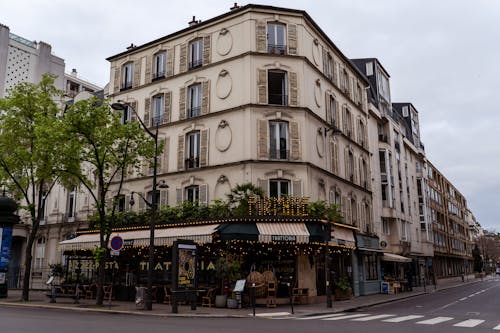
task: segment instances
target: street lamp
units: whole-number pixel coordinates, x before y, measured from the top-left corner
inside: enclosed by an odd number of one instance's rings
[[[159,119],[155,121],[155,133],[151,132],[139,116],[137,112],[129,103],[119,100],[118,102],[112,103],[111,108],[115,110],[123,111],[130,108],[137,118],[143,128],[153,139],[155,144],[155,148],[153,169],[152,192],[151,203],[143,197],[142,198],[150,209],[151,213],[150,218],[150,223],[149,227],[150,231],[149,254],[149,261],[147,279],[147,289],[145,301],[145,310],[152,310],[152,300],[153,278],[154,254],[154,238],[156,217],[156,213],[158,204],[157,197],[157,186],[163,187],[167,186],[163,181],[161,185],[157,183],[157,167],[158,162],[157,158],[158,154],[158,135]]]

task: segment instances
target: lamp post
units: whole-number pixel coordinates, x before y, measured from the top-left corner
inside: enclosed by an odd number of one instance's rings
[[[122,111],[130,108],[137,118],[144,130],[153,138],[155,146],[153,170],[152,191],[152,195],[151,202],[149,202],[144,198],[142,198],[150,208],[150,222],[149,227],[150,231],[149,254],[147,277],[147,289],[145,301],[145,310],[152,310],[153,269],[154,263],[154,240],[156,216],[157,207],[158,203],[157,199],[157,179],[158,133],[159,121],[155,121],[155,133],[151,132],[139,116],[137,112],[129,103],[119,100],[118,102],[112,103],[111,108],[115,110],[120,110]]]

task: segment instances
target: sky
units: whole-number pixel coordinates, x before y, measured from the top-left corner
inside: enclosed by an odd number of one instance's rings
[[[270,1],[253,3],[305,10],[348,58],[377,57],[390,75],[392,102],[411,102],[419,112],[421,133],[427,157],[466,198],[469,207],[483,228],[500,231],[500,195],[500,116],[497,90],[500,86],[500,1],[491,0],[303,0]],[[0,23],[9,26],[11,32],[30,40],[43,41],[51,44],[53,53],[65,60],[67,73],[76,68],[80,77],[101,86],[109,82],[110,68],[106,58],[121,52],[130,44],[140,45],[187,27],[194,14],[197,20],[206,20],[229,11],[235,1],[207,0],[196,0],[177,2],[165,0],[92,0],[78,1],[56,0],[0,0]]]

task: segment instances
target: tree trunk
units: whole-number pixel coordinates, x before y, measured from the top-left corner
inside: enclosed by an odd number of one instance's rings
[[[100,259],[99,261],[97,285],[96,305],[103,305],[104,299],[104,292],[103,288],[105,281],[105,275],[106,255],[103,255]]]
[[[25,252],[25,270],[23,280],[22,301],[29,302],[30,279],[31,275],[32,257],[32,249],[34,242],[38,229],[38,223],[35,223],[32,228],[31,232],[30,232]]]

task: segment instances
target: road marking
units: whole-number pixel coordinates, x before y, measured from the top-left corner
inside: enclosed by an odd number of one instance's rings
[[[291,314],[288,312],[275,312],[273,313],[260,313],[255,315],[255,316],[260,317],[265,317],[282,316],[286,316]],[[251,314],[250,314],[248,315],[253,315]]]
[[[472,294],[467,297],[472,297],[476,295],[474,294]]]
[[[393,318],[383,320],[381,321],[385,322],[397,323],[410,320],[417,319],[424,317],[423,315],[408,315],[406,316],[405,316]]]
[[[307,320],[320,319],[334,317],[343,316],[347,314],[343,313],[336,313],[338,314],[333,314],[321,315],[306,317],[295,318],[295,319],[300,320]]]
[[[469,319],[455,324],[452,326],[461,327],[474,327],[484,322],[486,320],[473,319]]]
[[[379,319],[391,317],[393,317],[396,315],[392,314],[384,314],[380,315],[377,315],[365,317],[354,319],[351,320],[353,321],[367,321]]]
[[[497,325],[497,326],[492,329],[494,330],[500,330],[500,325]]]
[[[368,314],[354,314],[350,315],[347,315],[330,318],[327,318],[321,320],[336,320],[349,319],[361,317],[370,315]]]
[[[436,317],[434,318],[422,321],[417,322],[416,324],[434,325],[440,323],[448,321],[454,319],[451,317]]]
[[[462,301],[465,300],[469,297],[464,297],[458,300]]]

